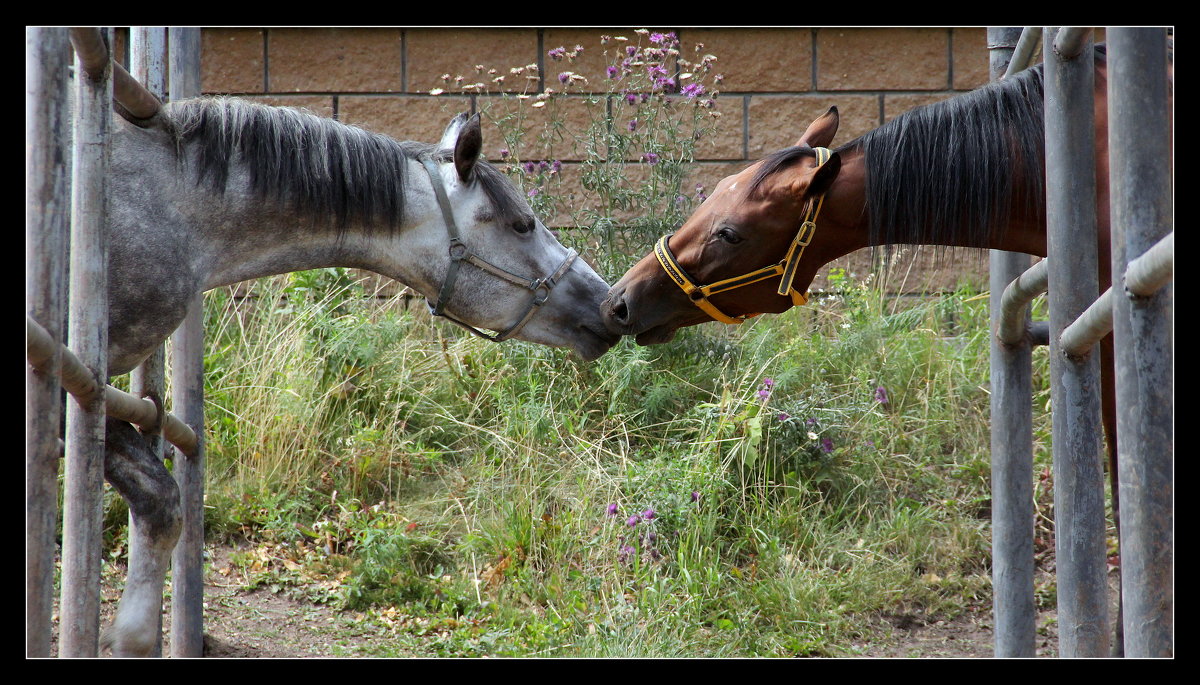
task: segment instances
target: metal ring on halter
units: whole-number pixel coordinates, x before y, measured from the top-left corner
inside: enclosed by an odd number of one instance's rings
[[[449,248],[450,263],[436,302],[427,304],[432,315],[446,319],[480,337],[493,342],[501,342],[517,334],[549,298],[558,280],[570,269],[578,255],[574,249],[568,249],[566,257],[551,274],[542,278],[531,279],[514,274],[479,257],[461,240],[437,164],[431,159],[426,157],[421,160],[429,175],[450,237]],[[465,262],[499,278],[531,291],[533,295],[531,303],[522,317],[506,330],[495,335],[490,335],[469,324],[447,314],[442,310],[452,297],[459,266]]]
[[[721,280],[705,286],[697,285],[681,266],[669,248],[668,242],[673,233],[662,236],[655,245],[654,253],[662,268],[676,285],[681,288],[692,302],[715,320],[728,324],[740,324],[760,313],[752,313],[735,316],[727,315],[709,301],[710,296],[754,283],[778,275],[780,279],[777,293],[791,298],[794,306],[807,304],[807,295],[796,291],[792,285],[801,258],[805,249],[811,241],[816,229],[816,220],[823,204],[824,194],[810,197],[805,207],[805,216],[783,260],[778,263],[764,267],[739,276]],[[830,159],[831,153],[827,148],[814,148],[818,169]]]

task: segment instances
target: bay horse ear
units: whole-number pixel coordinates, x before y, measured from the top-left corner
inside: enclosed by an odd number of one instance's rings
[[[474,114],[466,122],[459,133],[454,146],[454,163],[460,179],[465,182],[469,181],[474,167],[482,151],[482,137],[480,119],[479,114]]]
[[[839,123],[839,114],[836,106],[831,106],[827,112],[815,120],[807,129],[797,142],[796,146],[821,147],[829,147],[837,131]]]
[[[807,190],[808,194],[821,193],[825,193],[840,171],[840,155],[835,152],[831,152],[830,157],[816,172],[810,182]]]

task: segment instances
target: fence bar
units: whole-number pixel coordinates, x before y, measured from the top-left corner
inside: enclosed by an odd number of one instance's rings
[[[204,527],[203,508],[205,461],[203,445],[203,361],[204,343],[202,295],[197,295],[190,306],[187,318],[172,337],[172,396],[174,411],[202,437],[195,455],[178,455],[174,462],[174,474],[179,486],[183,519],[181,534],[172,558],[172,629],[171,654],[177,657],[200,657],[203,653],[203,561]],[[170,99],[174,101],[200,95],[200,30],[196,28],[171,28],[169,33],[170,53]]]
[[[85,364],[95,383],[103,383],[107,376],[107,292],[105,239],[108,153],[108,145],[112,116],[112,84],[108,69],[100,72],[98,80],[92,76],[77,57],[72,192],[72,219],[70,261],[70,298],[68,332],[69,349]],[[98,655],[102,498],[106,414],[102,394],[67,402],[67,417],[62,556],[59,655],[65,657],[93,657]]]
[[[129,32],[130,71],[132,76],[160,101],[167,97],[167,32],[165,27],[153,27],[131,26]],[[132,371],[130,378],[130,388],[139,397],[151,396],[165,402],[165,345],[159,345],[144,362]],[[128,517],[129,543],[128,557],[131,561],[145,558],[145,552],[138,548],[149,537],[137,534],[139,523],[131,510]],[[164,456],[163,435],[156,433],[149,433],[144,436],[151,453],[161,461]],[[162,614],[160,610],[158,631],[152,656],[161,658]]]
[[[26,34],[26,313],[45,322],[56,351],[63,333],[66,269],[69,233],[70,177],[67,169],[70,109],[68,92],[70,57],[69,37],[66,28],[28,28]],[[49,657],[51,652],[53,588],[57,514],[57,481],[62,415],[58,370],[62,357],[52,353],[45,369],[26,368],[26,658]]]
[[[117,62],[109,59],[109,49],[106,42],[102,37],[100,29],[92,27],[71,29],[71,38],[81,65],[82,70],[94,79],[98,78],[97,74],[110,70],[110,78],[112,82],[112,97],[125,112],[132,116],[134,120],[148,120],[155,116],[161,108],[161,102]]]
[[[1036,617],[1034,590],[1032,435],[1032,385],[1031,342],[1024,334],[1028,326],[1028,312],[1006,312],[1003,302],[1006,284],[1015,279],[1028,267],[1030,258],[1026,254],[992,250],[990,254],[991,319],[994,331],[1005,317],[1017,322],[1022,335],[1008,341],[991,339],[991,459],[994,651],[995,657],[1033,657],[1035,653]],[[1024,43],[1028,52],[1030,40],[1020,27],[988,27],[987,32],[990,72],[994,80],[1002,77],[1011,67],[1014,52]]]
[[[1000,300],[1000,318],[994,328],[996,335],[1002,343],[1014,346],[1029,334],[1032,325],[1024,307],[1034,298],[1047,291],[1048,281],[1047,260],[1041,260],[1018,275],[1005,285],[1001,284],[1003,291]],[[1029,263],[1027,258],[1024,263]]]
[[[1173,278],[1173,232],[1143,255],[1129,263],[1124,279],[1124,290],[1132,295],[1151,295]],[[1083,355],[1113,329],[1113,289],[1109,288],[1105,293],[1083,312],[1078,319],[1062,332],[1062,348],[1067,355]]]
[[[1090,47],[1090,41],[1093,31],[1092,27],[1064,27],[1059,30],[1054,43],[1054,51],[1065,59],[1073,59],[1081,54],[1086,40]]]
[[[1070,285],[1050,288],[1051,363],[1056,561],[1058,588],[1059,653],[1066,657],[1106,657],[1109,647],[1104,479],[1101,437],[1099,355],[1072,358],[1062,352],[1059,340],[1062,331],[1098,296],[1098,284],[1095,198],[1094,81],[1091,39],[1084,40],[1083,56],[1070,60],[1052,51],[1045,52],[1045,112],[1048,270],[1050,283]],[[1054,45],[1057,29],[1047,26],[1042,45]]]
[[[1128,657],[1173,657],[1173,329],[1173,287],[1166,287],[1152,294],[1133,297],[1114,295],[1114,337],[1117,361],[1117,386],[1121,562],[1124,603],[1124,647]],[[1109,48],[1109,123],[1110,149],[1122,151],[1110,157],[1113,273],[1124,273],[1129,256],[1141,254],[1173,230],[1170,96],[1167,35],[1164,28],[1107,28]]]
[[[57,356],[60,360],[56,373],[56,384],[60,381],[62,387],[74,396],[88,402],[103,400],[108,416],[148,428],[158,422],[158,409],[152,401],[122,391],[111,386],[97,383],[89,370],[70,350],[62,348],[56,356],[54,352],[55,344],[46,329],[27,317],[26,348],[30,366],[42,373],[47,373],[50,368],[50,359]],[[195,433],[184,423],[170,414],[164,414],[162,420],[162,434],[186,453],[194,453],[198,443]]]
[[[1042,34],[1042,27],[1025,27],[1021,31],[1019,39],[1011,54],[1011,59],[1007,64],[1003,73],[1003,77],[1010,76],[1027,68],[1032,60],[1035,53],[1041,42]],[[1005,31],[1011,30],[1015,32],[1017,27],[1004,28]]]

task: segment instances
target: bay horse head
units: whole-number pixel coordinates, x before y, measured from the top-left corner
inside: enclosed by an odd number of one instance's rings
[[[826,197],[843,166],[840,155],[827,149],[837,130],[839,118],[836,106],[813,122],[793,147],[786,148],[721,181],[714,191],[675,233],[660,238],[653,251],[638,262],[610,290],[600,310],[611,331],[634,336],[641,346],[669,342],[679,328],[715,320],[735,325],[761,313],[777,313],[807,301],[807,289],[820,266],[848,250],[841,239],[822,230],[822,217],[831,209]]]

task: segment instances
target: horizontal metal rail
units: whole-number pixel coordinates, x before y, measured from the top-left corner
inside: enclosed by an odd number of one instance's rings
[[[1053,46],[1054,51],[1064,58],[1070,59],[1076,57],[1082,52],[1085,42],[1091,35],[1094,27],[1061,27],[1056,37]]]
[[[110,63],[113,71],[113,97],[135,125],[140,120],[152,119],[162,108],[162,102],[156,97],[122,67],[117,61],[109,59],[109,51],[98,27],[77,27],[70,30],[71,41],[84,70],[91,79],[99,78]]]
[[[1024,27],[1004,75],[1006,78],[1026,69],[1029,65],[1040,43],[1043,31],[1041,27]]]
[[[1001,314],[996,333],[998,339],[1003,343],[1009,345],[1018,344],[1028,333],[1023,320],[1023,309],[1031,300],[1047,291],[1048,278],[1046,260],[1041,260],[1011,282],[1005,289],[1001,299]]]
[[[97,393],[104,392],[107,415],[145,427],[152,427],[158,422],[158,409],[153,401],[135,396],[108,385],[99,385],[89,370],[69,349],[60,345],[62,358],[60,377],[63,387],[74,396],[85,398],[95,397]],[[35,369],[42,370],[53,354],[55,344],[50,335],[41,325],[27,315],[27,360]],[[163,437],[191,457],[195,454],[199,442],[195,433],[190,427],[171,414],[163,413],[161,428]]]
[[[1135,260],[1129,262],[1124,280],[1124,289],[1134,296],[1150,296],[1173,279],[1173,231]],[[1093,345],[1113,329],[1113,289],[1110,287],[1070,325],[1061,334],[1061,348],[1065,354],[1077,356],[1087,353]]]

